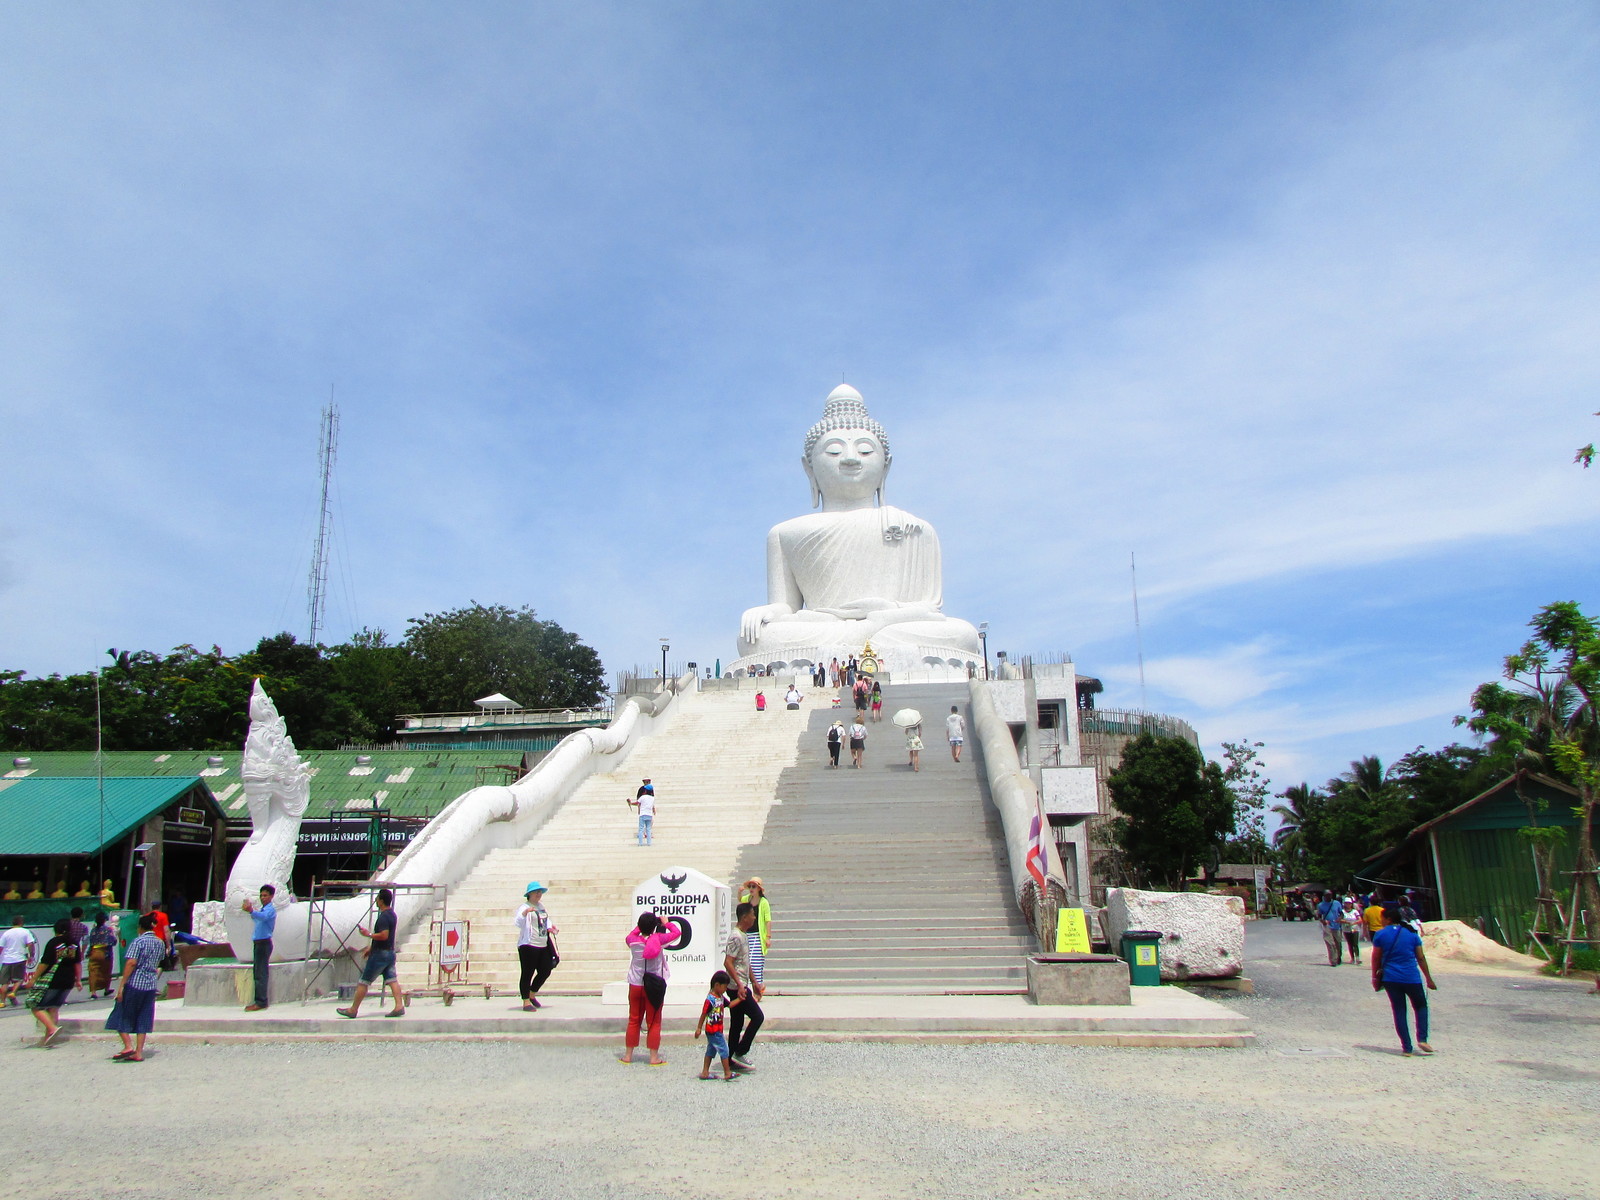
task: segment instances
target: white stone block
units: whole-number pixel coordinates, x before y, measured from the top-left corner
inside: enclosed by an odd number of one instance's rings
[[[1105,920],[1112,950],[1119,953],[1121,934],[1128,930],[1147,930],[1161,933],[1160,964],[1163,981],[1239,976],[1243,969],[1244,933],[1244,902],[1240,897],[1190,893],[1154,892],[1115,887],[1107,892]]]
[[[207,942],[225,943],[229,940],[224,917],[224,901],[203,901],[193,904],[191,933]]]

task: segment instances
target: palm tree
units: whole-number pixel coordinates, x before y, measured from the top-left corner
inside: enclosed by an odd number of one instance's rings
[[[1305,782],[1286,789],[1278,795],[1288,803],[1273,805],[1270,812],[1281,820],[1273,836],[1273,845],[1280,852],[1285,863],[1303,863],[1307,848],[1307,825],[1313,819],[1315,810],[1323,797]]]

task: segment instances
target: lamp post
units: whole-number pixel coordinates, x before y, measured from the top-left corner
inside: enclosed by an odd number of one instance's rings
[[[980,638],[982,644],[984,663],[984,678],[989,679],[989,664],[987,646],[987,633],[989,626],[988,622],[981,622],[978,627]]]
[[[666,687],[667,671],[667,656],[669,649],[669,639],[665,638],[661,638],[662,670],[663,686]]]

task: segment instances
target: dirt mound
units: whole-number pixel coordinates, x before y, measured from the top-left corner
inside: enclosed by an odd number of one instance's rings
[[[1513,950],[1481,934],[1476,930],[1457,920],[1426,922],[1423,927],[1424,950],[1429,958],[1500,966],[1536,969],[1542,965],[1542,960]]]

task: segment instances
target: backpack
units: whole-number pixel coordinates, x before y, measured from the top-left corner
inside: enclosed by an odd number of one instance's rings
[[[838,745],[841,740],[841,731],[838,725],[832,725],[827,732],[827,741],[829,745]]]

